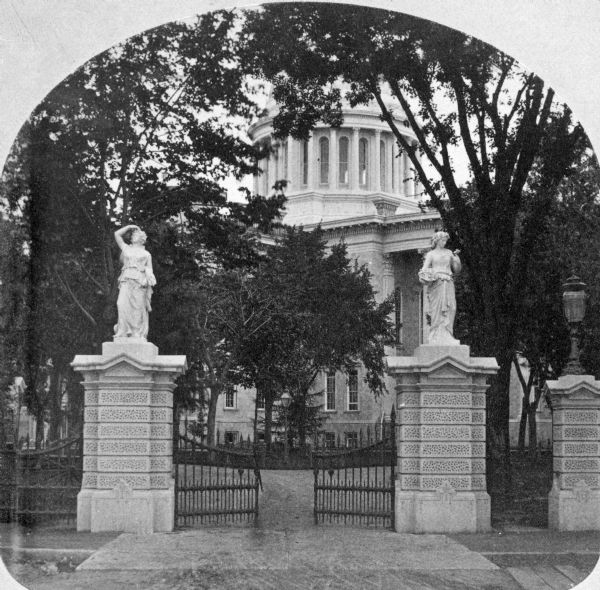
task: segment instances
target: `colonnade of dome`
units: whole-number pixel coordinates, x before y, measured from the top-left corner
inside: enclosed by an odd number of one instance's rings
[[[276,180],[287,180],[288,211],[292,216],[294,222],[313,222],[341,217],[343,204],[349,216],[375,213],[377,196],[383,196],[399,206],[408,200],[414,201],[419,191],[408,155],[401,150],[393,134],[386,123],[382,122],[376,109],[347,109],[344,113],[344,124],[338,128],[318,125],[307,140],[299,140],[289,137],[283,140],[272,139],[272,117],[266,117],[252,127],[250,133],[253,140],[268,143],[271,149],[270,155],[259,163],[262,171],[255,179],[254,190],[261,194],[269,194]],[[417,143],[412,132],[399,118],[396,123],[412,146]],[[323,205],[323,199],[336,200],[337,206],[332,202]]]

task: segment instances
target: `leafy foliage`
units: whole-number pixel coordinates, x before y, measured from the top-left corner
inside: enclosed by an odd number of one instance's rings
[[[285,390],[292,396],[292,407],[298,406],[297,416],[305,416],[307,422],[300,421],[297,426],[301,433],[314,418],[308,408],[312,404],[311,390],[320,371],[352,369],[359,360],[366,366],[366,383],[376,396],[385,391],[384,376],[384,342],[390,331],[388,315],[391,311],[391,302],[376,304],[368,270],[349,261],[344,243],[334,245],[328,251],[321,229],[305,232],[302,228],[286,228],[277,245],[270,250],[267,259],[258,266],[254,279],[258,289],[263,289],[272,295],[275,305],[271,319],[247,344],[241,351],[240,363],[241,383],[255,387],[265,398],[265,438],[269,441],[273,404]]]
[[[234,39],[235,15],[219,11],[199,18],[195,24],[175,23],[140,34],[89,61],[57,87],[40,104],[19,134],[3,177],[2,199],[7,214],[21,217],[23,230],[22,240],[28,271],[24,281],[27,297],[25,352],[30,408],[40,407],[36,373],[51,357],[56,373],[65,373],[75,353],[93,352],[112,335],[116,312],[118,266],[113,234],[118,227],[133,222],[146,229],[157,270],[156,301],[165,300],[161,291],[177,274],[177,268],[193,276],[199,266],[210,266],[217,259],[227,268],[250,264],[257,255],[254,224],[267,231],[283,202],[283,196],[248,195],[248,205],[228,202],[221,182],[228,177],[255,173],[261,152],[246,139],[244,132],[257,109],[245,78],[247,71],[237,57]],[[168,324],[156,304],[151,331]],[[161,344],[164,334],[157,331],[152,337]]]

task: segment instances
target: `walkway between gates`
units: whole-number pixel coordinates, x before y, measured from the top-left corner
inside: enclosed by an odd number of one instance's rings
[[[262,470],[261,475],[263,491],[260,495],[259,504],[259,515],[257,524],[260,529],[283,530],[305,529],[314,525],[313,507],[314,503],[314,476],[311,470]]]
[[[311,471],[264,471],[259,520],[255,525],[236,525],[217,527],[201,527],[151,535],[115,534],[90,547],[89,557],[74,571],[47,575],[27,568],[19,557],[27,559],[27,550],[16,554],[6,546],[7,535],[0,529],[0,552],[13,572],[32,590],[121,590],[125,589],[156,590],[220,589],[303,590],[327,588],[349,590],[378,589],[411,590],[568,590],[585,578],[594,568],[600,546],[600,535],[596,533],[555,533],[542,529],[497,531],[486,534],[445,535],[420,535],[398,534],[388,530],[313,524],[312,506],[313,476]],[[95,538],[94,534],[69,531],[44,539],[41,531],[35,547],[41,556],[43,546],[50,550],[44,559],[59,555],[62,547],[78,547],[80,555]],[[0,580],[2,590],[11,588]],[[18,539],[12,534],[13,548]],[[600,582],[585,589],[600,587]]]

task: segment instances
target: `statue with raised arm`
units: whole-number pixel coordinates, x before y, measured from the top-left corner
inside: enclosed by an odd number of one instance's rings
[[[115,326],[115,338],[132,338],[146,341],[149,327],[149,317],[152,288],[157,284],[153,271],[151,254],[145,249],[146,235],[137,225],[129,225],[115,231],[115,239],[121,251],[122,270],[118,280],[119,284],[119,293],[117,302],[118,316],[118,322]],[[130,244],[126,243],[124,239],[125,234],[131,231]]]
[[[446,345],[458,345],[461,343],[453,337],[453,328],[456,311],[456,300],[453,276],[461,271],[461,263],[458,249],[453,252],[445,247],[450,235],[443,231],[437,231],[432,238],[432,249],[426,254],[423,266],[419,272],[420,282],[426,285],[427,303],[427,309],[430,319],[429,344]]]

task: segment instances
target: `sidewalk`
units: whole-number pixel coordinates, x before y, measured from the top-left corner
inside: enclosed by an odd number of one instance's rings
[[[315,527],[312,523],[311,496],[296,474],[265,472],[263,476],[266,489],[261,498],[262,517],[256,526],[193,529],[154,535],[76,533],[72,530],[40,529],[29,535],[20,534],[14,528],[0,528],[0,552],[16,578],[31,590],[114,590],[133,587],[146,590],[213,589],[253,589],[296,590],[328,588],[349,590],[370,588],[407,590],[424,589],[483,590],[565,590],[573,587],[592,571],[600,553],[600,533],[555,533],[545,530],[509,530],[473,535],[401,535],[390,531],[333,526]],[[288,486],[292,479],[296,487]]]

